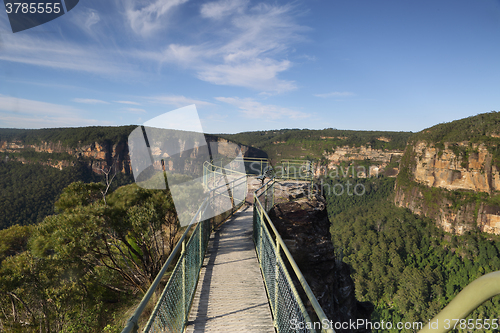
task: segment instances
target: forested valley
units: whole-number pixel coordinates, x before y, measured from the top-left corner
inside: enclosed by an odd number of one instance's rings
[[[392,200],[395,178],[380,177],[372,179],[326,179],[324,189],[331,226],[332,240],[337,256],[351,266],[353,279],[355,283],[357,300],[362,301],[369,301],[374,304],[375,310],[372,316],[372,321],[409,322],[423,322],[424,325],[448,304],[464,287],[477,278],[489,272],[500,270],[500,240],[498,236],[473,231],[460,236],[447,233],[438,228],[433,220],[415,215],[407,209],[394,206]],[[478,319],[499,319],[500,296],[496,296],[479,307],[467,318]],[[362,184],[365,190],[363,195],[350,194],[346,191],[341,195],[336,195],[333,189],[337,183],[337,188],[353,188],[354,184]],[[362,192],[359,185],[357,194]],[[489,333],[495,330],[482,330]]]
[[[65,187],[75,181],[92,182],[103,181],[105,176],[96,174],[83,163],[78,163],[74,166],[67,167],[60,170],[53,167],[35,163],[25,164],[20,162],[1,160],[0,165],[0,213],[0,230],[16,224],[23,225],[29,225],[41,222],[45,217],[54,213],[54,203]],[[122,185],[129,184],[133,181],[133,176],[117,173],[112,183],[111,191]]]
[[[85,183],[78,181],[67,186],[54,205],[54,214],[48,216],[36,225],[14,226],[0,231],[0,331],[11,332],[59,332],[63,333],[98,332],[120,332],[127,318],[159,271],[178,240],[179,226],[173,202],[167,190],[145,190],[134,184],[123,186],[112,192],[105,192],[106,185],[102,183]]]

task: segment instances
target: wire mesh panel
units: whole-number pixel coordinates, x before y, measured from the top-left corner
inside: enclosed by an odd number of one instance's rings
[[[183,277],[184,255],[183,253],[180,259],[177,263],[173,272],[149,321],[147,326],[143,331],[155,333],[164,332],[181,332],[184,324],[184,302],[185,298],[184,294]]]
[[[314,168],[312,162],[308,160],[283,160],[275,166],[275,174],[276,178],[285,179],[296,180],[300,180],[311,181],[313,178],[313,172]]]
[[[174,268],[164,289],[156,304],[143,332],[182,332],[188,316],[198,280],[199,274],[212,230],[212,226],[216,227],[235,212],[245,203],[246,193],[246,174],[237,170],[225,169],[206,162],[203,168],[203,183],[210,193],[205,199],[161,269],[122,331],[122,333],[137,333],[139,328],[139,320],[148,305],[169,268],[175,263]],[[218,185],[217,174],[225,180],[224,185]]]
[[[291,265],[308,298],[313,304],[316,317],[322,320],[327,319],[324,313],[303,277],[301,273],[267,214],[274,203],[273,199],[274,181],[270,181],[264,188],[263,192],[257,194],[257,190],[254,194],[253,228],[254,232],[253,237],[273,316],[274,324],[278,332],[316,332],[314,326],[291,277],[284,260]],[[324,330],[328,332],[334,332],[330,329]]]
[[[275,298],[276,274],[275,270],[276,268],[276,252],[270,235],[266,228],[263,228],[261,232],[261,249],[259,258],[268,295],[269,300],[271,304],[271,309],[275,309]]]
[[[210,230],[210,220],[206,220],[198,223],[178,261],[170,278],[149,320],[144,332],[182,332],[189,310],[198,279],[199,271],[202,264],[205,250],[208,242]]]
[[[297,323],[305,323],[309,320],[303,315],[305,310],[299,299],[295,288],[293,282],[288,274],[284,264],[282,260],[278,260],[277,271],[278,271],[277,280],[277,293],[276,300],[277,302],[276,313],[278,328],[278,332],[315,332],[315,330],[306,328],[305,325],[301,330]]]

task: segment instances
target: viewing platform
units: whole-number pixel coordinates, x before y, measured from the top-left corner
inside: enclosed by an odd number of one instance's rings
[[[247,206],[238,212],[218,230],[212,234],[204,261],[185,332],[275,332],[271,312],[252,237],[252,223],[253,215],[251,207]]]

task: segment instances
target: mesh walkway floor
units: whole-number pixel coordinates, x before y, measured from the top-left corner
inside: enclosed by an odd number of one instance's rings
[[[252,219],[253,213],[251,207],[237,213],[216,232],[212,235],[200,276],[196,292],[185,332],[275,332],[266,292],[252,238]]]

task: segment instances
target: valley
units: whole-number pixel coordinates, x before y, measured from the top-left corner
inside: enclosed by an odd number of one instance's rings
[[[368,131],[287,129],[229,134],[206,134],[207,142],[218,143],[221,150],[233,141],[246,157],[268,158],[275,165],[283,159],[308,159],[314,162],[315,185],[319,196],[310,210],[299,202],[277,205],[273,213],[292,249],[320,297],[323,307],[343,318],[370,317],[374,321],[427,321],[453,299],[459,291],[479,276],[500,268],[500,114],[493,112],[434,126],[417,133]],[[151,262],[161,262],[167,254],[153,248],[142,231],[150,227],[153,233],[163,233],[171,248],[178,234],[174,208],[168,190],[142,190],[134,185],[127,136],[136,126],[26,130],[0,129],[0,230],[0,292],[1,322],[13,332],[23,332],[22,320],[33,321],[51,331],[58,331],[118,332],[124,319],[118,315],[134,305],[124,300],[137,299],[159,268]],[[145,270],[130,271],[126,266],[119,266],[106,244],[123,244],[130,245],[131,263],[150,250],[152,258],[144,258]],[[476,310],[469,318],[494,318],[500,305],[500,297],[494,297]],[[336,285],[349,291],[343,296],[323,286],[314,272],[327,275],[331,283],[339,273],[343,282]],[[166,171],[175,172],[189,170],[198,156],[195,150],[176,164],[166,164]],[[105,173],[116,174],[105,201],[103,191]],[[153,151],[163,152],[161,142],[149,142]],[[307,226],[303,216],[312,216],[316,224]],[[97,312],[100,318],[96,323],[90,320]],[[85,292],[79,294],[75,288],[83,285]],[[336,193],[331,189],[352,189]],[[85,310],[77,305],[87,301]]]

